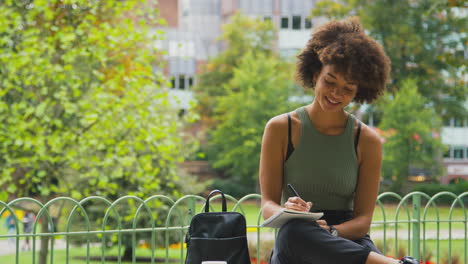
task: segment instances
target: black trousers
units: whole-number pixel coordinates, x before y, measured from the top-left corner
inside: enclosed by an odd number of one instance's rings
[[[269,264],[364,264],[371,251],[381,254],[368,235],[360,239],[354,241],[339,237],[334,237],[326,230],[322,228],[315,222],[308,222],[300,219],[296,220],[291,220],[279,230]],[[325,219],[329,225],[337,225],[352,219],[352,211],[324,211],[324,216],[320,219]]]

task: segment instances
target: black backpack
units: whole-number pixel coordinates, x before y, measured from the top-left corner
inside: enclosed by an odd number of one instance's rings
[[[207,196],[205,207],[205,212],[195,215],[192,219],[185,240],[187,244],[187,249],[186,264],[199,264],[203,261],[225,261],[229,264],[250,264],[250,259],[248,249],[246,233],[246,221],[243,215],[237,212],[227,212],[226,200],[224,194],[218,190],[214,190]],[[209,200],[216,193],[222,194],[222,212],[209,212]]]

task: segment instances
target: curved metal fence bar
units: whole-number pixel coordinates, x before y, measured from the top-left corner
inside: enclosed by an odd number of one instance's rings
[[[245,214],[245,213],[241,206],[243,202],[252,199],[261,199],[261,195],[259,194],[250,194],[246,195],[237,201],[237,202],[233,208],[232,211],[237,211],[238,206],[241,211],[241,213]]]
[[[429,199],[428,203],[427,203],[423,212],[423,242],[424,240],[423,249],[423,256],[425,255],[426,249],[426,225],[427,221],[426,218],[428,210],[431,204],[432,205],[433,205],[435,210],[436,216],[436,220],[435,220],[437,228],[437,237],[440,237],[440,224],[441,222],[438,208],[436,202],[437,198],[441,197],[444,195],[449,195],[453,197],[457,197],[453,193],[447,192],[440,192]],[[436,244],[437,262],[441,261],[440,260],[440,242],[441,241],[437,240]]]
[[[386,240],[387,234],[387,224],[386,211],[385,213],[383,202],[382,204],[381,199],[387,196],[393,197],[399,200],[400,202],[402,199],[403,198],[399,195],[395,193],[391,192],[385,192],[377,196],[377,203],[379,207],[381,210],[383,218],[383,252],[384,250],[383,254],[387,254],[387,238]],[[378,224],[379,224],[379,222],[375,223]]]
[[[0,201],[0,205],[4,206],[4,207],[0,212],[0,218],[6,210],[7,211],[8,211],[13,218],[15,226],[16,233],[15,240],[16,247],[15,254],[15,259],[16,263],[19,263],[19,230],[18,219],[13,209],[7,204],[2,201]],[[3,235],[0,235],[0,237],[4,237]],[[8,237],[10,238],[10,236],[5,236]]]
[[[123,196],[118,199],[111,204],[107,209],[105,214],[104,217],[102,225],[102,230],[103,234],[102,235],[101,256],[101,260],[102,264],[106,263],[105,262],[105,246],[106,242],[105,230],[110,214],[110,213],[112,209],[115,213],[117,217],[117,230],[119,231],[117,235],[118,239],[118,255],[117,260],[119,264],[121,264],[122,260],[121,252],[122,244],[122,238],[121,240],[122,232],[122,223],[120,215],[115,207],[122,201],[135,197],[136,196]]]
[[[242,203],[248,200],[253,199],[261,199],[261,195],[259,194],[250,194],[246,195],[240,199],[238,201],[233,208],[232,211],[236,211],[238,207],[241,211],[241,213],[245,215],[245,212],[242,207]],[[257,217],[257,222],[256,226],[251,226],[256,228],[257,237],[256,241],[257,247],[257,260],[259,260],[261,251],[260,244],[260,226],[261,226],[260,222],[262,214],[261,210],[259,210]]]
[[[166,234],[165,241],[166,255],[166,259],[165,263],[168,264],[169,262],[169,235],[168,233],[169,229],[168,229],[171,217],[173,213],[173,210],[177,210],[177,206],[183,202],[188,201],[192,203],[192,208],[190,208],[189,212],[195,212],[195,204],[194,204],[196,199],[204,202],[207,200],[206,199],[200,196],[196,195],[185,195],[179,199],[173,204],[168,213],[168,215],[166,219]],[[183,221],[182,213],[178,209],[177,213],[179,213],[180,221],[180,229],[181,241],[181,245],[184,245],[184,232],[187,228],[188,225]],[[184,253],[184,248],[185,247],[181,246],[180,250],[180,259],[183,259]],[[188,219],[187,222],[188,224]]]
[[[452,229],[453,215],[454,205],[456,204],[457,200],[461,206],[464,207],[463,204],[463,203],[456,195],[456,194],[451,193],[450,196],[451,196],[455,199],[454,200],[452,203],[449,213],[449,220],[448,218],[449,224],[449,248],[448,252],[449,264],[452,264],[451,256],[452,250]]]
[[[138,197],[129,195],[121,197],[113,202],[99,196],[87,197],[79,201],[69,197],[59,197],[51,200],[44,204],[32,198],[19,198],[7,203],[0,201],[0,218],[8,211],[15,222],[16,232],[6,235],[0,233],[0,238],[14,238],[16,247],[14,255],[10,262],[20,263],[20,239],[31,237],[33,249],[31,263],[36,264],[36,239],[42,237],[51,237],[50,255],[47,257],[51,264],[59,257],[53,240],[65,238],[65,260],[56,262],[70,264],[70,238],[76,238],[84,245],[82,254],[86,254],[83,263],[94,263],[90,255],[93,248],[92,237],[100,238],[101,253],[100,262],[106,264],[106,246],[109,236],[113,237],[114,248],[112,252],[117,249],[117,262],[123,263],[123,245],[134,252],[128,257],[134,264],[141,250],[137,245],[140,234],[144,235],[145,245],[152,251],[145,254],[151,255],[150,263],[155,263],[156,256],[164,255],[164,263],[170,263],[170,259],[176,253],[179,263],[184,263],[184,240],[191,218],[198,212],[203,212],[206,199],[197,195],[186,195],[176,201],[164,195],[154,195],[144,200]],[[459,195],[449,192],[441,192],[431,196],[421,192],[412,192],[403,197],[395,193],[387,192],[378,195],[376,205],[382,215],[379,221],[373,221],[373,225],[383,224],[383,243],[383,255],[387,253],[388,224],[395,227],[395,257],[398,252],[398,243],[408,244],[408,254],[426,262],[427,244],[437,246],[434,251],[436,263],[441,263],[441,251],[443,245],[443,252],[449,263],[467,263],[467,226],[468,215],[466,203],[468,191]],[[248,194],[238,200],[225,193],[226,200],[234,203],[231,210],[246,215],[250,245],[257,244],[256,255],[252,251],[252,256],[259,260],[265,257],[269,249],[260,246],[266,239],[274,241],[278,230],[260,227],[263,220],[261,208],[249,201],[262,199],[260,194]],[[21,212],[16,210],[25,208],[38,212],[33,225],[32,234],[21,233]],[[61,232],[55,229],[56,209],[61,207],[69,213],[63,216],[65,229]],[[394,198],[397,202],[396,211],[385,206],[386,198]],[[220,195],[211,198],[210,209],[214,211],[219,204]],[[180,255],[176,250],[169,251],[175,245],[169,243],[180,242]],[[156,253],[158,243],[163,243],[165,252]],[[37,232],[39,220],[43,221],[42,230]],[[397,232],[403,223],[403,236]],[[442,209],[440,202],[451,202]],[[102,226],[94,228],[92,224],[102,222]],[[454,252],[459,254],[459,261],[455,262]],[[437,238],[435,242],[429,242],[433,237]],[[408,231],[408,238],[405,237],[406,227]],[[388,218],[395,213],[394,220]],[[97,206],[99,210],[90,211]],[[4,262],[0,255],[0,262]]]
[[[467,245],[468,241],[468,224],[467,220],[468,220],[466,207],[464,206],[463,199],[465,196],[468,197],[468,191],[461,194],[457,197],[457,201],[459,201],[463,209],[464,217],[464,263],[468,263],[468,259],[467,255],[468,249]],[[454,208],[456,201],[454,201],[451,207],[450,211],[452,214],[452,211]],[[449,240],[449,244],[451,241],[452,240]]]
[[[411,250],[411,246],[415,246],[419,248],[419,241],[420,237],[419,233],[420,229],[420,223],[419,208],[421,204],[420,196],[424,196],[429,199],[431,198],[427,194],[420,192],[413,192],[404,196],[398,205],[396,210],[395,221],[395,238],[399,237],[398,236],[398,222],[406,222],[408,225],[408,241],[407,239],[408,247],[408,252],[412,252],[415,258],[419,259],[420,251],[417,249]],[[407,215],[408,221],[398,221],[399,212],[402,205],[407,205],[406,202],[411,198],[413,198],[413,218],[411,218],[409,212],[409,208],[407,207]],[[398,239],[395,239],[395,254],[397,257],[398,245]],[[411,231],[413,227],[413,239],[411,239]],[[413,223],[413,226],[410,224]],[[413,244],[410,243],[413,241]]]
[[[436,196],[432,196],[434,197],[430,198],[425,207],[423,213],[423,239],[424,243],[423,244],[423,261],[425,260],[426,246],[426,225],[427,221],[426,218],[428,210],[432,204],[434,207],[437,219],[435,220],[437,228],[437,237],[439,237],[440,233],[440,218],[438,209],[437,205],[435,201],[437,198]],[[440,253],[439,246],[439,241],[437,241],[436,245],[437,259],[438,257],[437,262],[439,262]]]
[[[41,208],[45,207],[42,203],[34,199],[26,197],[21,197],[23,198],[18,198],[8,203],[8,207],[9,207],[21,202],[31,202],[35,204]],[[39,218],[37,217],[33,225],[33,231],[31,236],[32,236],[33,245],[32,249],[33,249],[32,259],[32,263],[34,264],[35,260],[35,252],[36,238],[36,225]],[[17,237],[16,242],[16,254],[18,257],[19,253],[19,240]],[[18,236],[19,229],[17,225],[17,220],[15,220],[17,235]],[[49,217],[50,219],[50,216],[47,211],[48,218]],[[15,219],[16,219],[16,215],[14,214]],[[3,212],[3,209],[1,214],[0,212],[0,216]]]
[[[41,215],[43,210],[45,209],[48,215],[49,221],[48,226],[49,224],[49,232],[53,233],[54,235],[56,232],[57,228],[54,223],[53,218],[51,217],[47,208],[53,204],[60,201],[66,201],[73,198],[63,197],[57,197],[47,202],[38,212],[36,220],[39,219]],[[53,263],[54,257],[54,244],[55,236],[50,236],[51,242],[51,246],[50,263]]]
[[[91,232],[90,227],[89,218],[87,213],[83,206],[85,204],[92,201],[97,200],[103,202],[109,206],[112,204],[110,201],[102,197],[98,196],[91,196],[89,197],[83,198],[82,200],[78,202],[78,204],[74,206],[70,212],[67,223],[66,228],[66,232],[70,234],[70,224],[77,210],[80,209],[82,210],[84,215],[87,222],[87,230],[89,234]],[[89,263],[90,253],[90,242],[89,235],[88,233],[87,237],[86,250],[87,253],[86,258],[87,263]],[[69,260],[69,250],[70,252],[69,243],[69,239],[67,239],[66,242],[66,264],[68,264]]]
[[[142,208],[144,208],[148,211],[148,215],[150,216],[151,225],[151,229],[154,229],[154,218],[150,208],[146,202],[142,199],[138,197],[136,197],[139,202],[141,203],[137,210],[136,211],[134,216],[133,217],[133,221],[132,226],[133,230],[136,230],[137,220]],[[135,264],[136,260],[136,256],[135,254],[136,248],[135,249],[136,242],[136,232],[132,232],[132,249],[133,247],[132,254],[132,260]],[[154,264],[154,251],[152,251],[151,262],[151,264]],[[151,241],[154,241],[154,233],[150,233],[152,234]]]
[[[155,237],[157,235],[155,234],[156,230],[154,221],[154,219],[152,223],[151,240],[151,263],[154,263],[154,259],[156,247]],[[171,206],[175,203],[174,200],[164,195],[154,195],[144,200],[145,204],[147,204],[155,200],[165,200],[171,204]],[[138,214],[141,207],[141,204],[137,211]],[[165,257],[168,258],[168,257],[169,256]]]
[[[76,205],[75,206],[74,208],[78,208],[81,209],[83,216],[84,216],[86,228],[89,233],[90,229],[90,225],[89,218],[86,212],[86,211],[79,202],[72,198],[66,197],[61,197],[60,200],[69,201]],[[72,217],[74,214],[76,210],[72,210],[67,221],[66,228],[65,227],[66,233],[69,233],[70,229],[70,224],[72,221]],[[65,234],[66,240],[66,264],[70,263],[69,262],[69,236]],[[86,263],[89,264],[89,239],[87,236],[87,258]]]
[[[147,200],[142,200],[141,198],[137,200],[141,202],[141,203],[136,212],[134,216],[133,222],[132,225],[133,230],[136,230],[137,220],[142,208],[144,208],[148,211],[151,221],[151,229],[154,230],[155,226],[155,222],[151,209],[148,205],[146,201]],[[136,247],[135,249],[136,241],[136,232],[132,232],[132,248],[133,246],[132,255],[132,260],[135,264],[136,260]],[[151,262],[151,264],[154,264],[154,251],[152,251]],[[153,244],[154,238],[154,232],[152,232],[151,235],[151,240]],[[151,245],[154,246],[154,244]]]
[[[24,198],[19,198],[14,200],[9,203],[9,205],[13,205],[20,202],[25,201],[33,202],[34,203],[40,207],[40,208],[32,227],[32,237],[33,235],[32,243],[33,241],[32,250],[32,264],[35,264],[35,259],[36,237],[39,236],[50,236],[50,234],[45,234],[41,233],[37,235],[36,233],[37,225],[38,222],[43,213],[45,212],[48,221],[49,227],[49,232],[53,227],[53,222],[51,217],[47,209],[46,205],[44,205],[40,202],[34,199],[23,197]],[[53,251],[51,254],[51,262],[53,262]],[[18,247],[17,245],[17,251],[18,249],[19,245]]]
[[[449,192],[443,192],[436,195],[436,196],[440,194],[442,195],[442,194],[451,196],[454,200],[450,208],[449,215],[448,223],[449,225],[449,245],[448,254],[449,264],[452,264],[452,260],[451,256],[452,250],[452,222],[454,222],[452,218],[453,216],[453,211],[457,202],[461,205],[462,208],[464,208],[463,202],[462,202],[461,198],[457,197],[457,195],[453,193]],[[466,216],[466,211],[465,213],[465,218]]]

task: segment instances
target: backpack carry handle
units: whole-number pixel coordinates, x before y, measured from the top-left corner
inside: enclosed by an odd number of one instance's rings
[[[206,200],[205,208],[205,212],[209,212],[209,201],[211,197],[218,193],[222,195],[222,211],[224,212],[228,211],[227,210],[226,200],[223,192],[219,190],[214,190],[212,191],[211,191]]]

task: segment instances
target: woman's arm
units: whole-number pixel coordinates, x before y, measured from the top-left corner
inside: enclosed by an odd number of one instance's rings
[[[287,122],[286,124],[281,116],[277,116],[273,118],[266,124],[263,136],[261,150],[259,169],[259,177],[261,193],[262,197],[261,201],[263,218],[266,219],[275,213],[276,211],[281,209],[281,205],[280,205],[283,174],[284,139],[287,131]]]
[[[381,173],[382,153],[382,143],[380,137],[372,130],[368,126],[363,125],[360,142],[358,146],[358,153],[361,157],[360,162],[357,186],[354,201],[354,219],[334,227],[338,230],[340,236],[351,240],[355,240],[361,238],[367,234],[370,228],[371,223],[379,188],[380,177]]]

